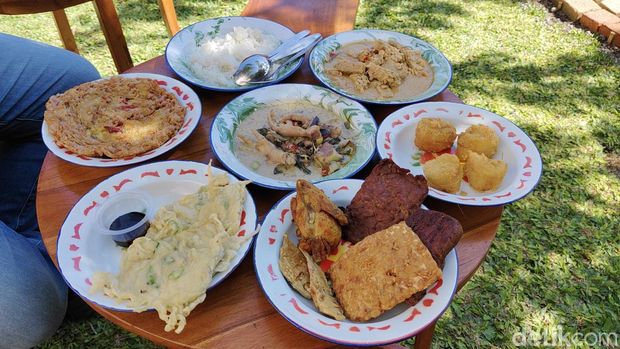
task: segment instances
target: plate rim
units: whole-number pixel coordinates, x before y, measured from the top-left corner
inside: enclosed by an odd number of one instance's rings
[[[322,40],[312,49],[307,61],[311,62],[316,54],[316,48],[321,42],[333,39],[339,35],[357,32],[369,32],[397,34],[407,36],[428,45],[445,60],[449,69],[449,77],[444,85],[435,93],[426,98],[423,99],[416,97],[401,101],[379,100],[374,100],[354,95],[342,89],[336,87],[324,80],[315,70],[311,64],[309,64],[311,72],[315,78],[321,82],[321,84],[337,93],[362,103],[366,103],[380,105],[400,105],[424,102],[429,100],[444,92],[448,88],[452,81],[454,73],[454,70],[450,61],[439,49],[430,43],[413,35],[406,34],[401,32],[387,30],[367,28],[361,28],[333,34]]]
[[[386,116],[379,126],[376,137],[376,142],[379,141],[380,134],[385,134],[382,131],[382,125],[386,125],[399,113],[404,113],[404,109],[415,108],[422,108],[426,105],[431,105],[439,107],[443,105],[454,106],[458,106],[463,105],[470,108],[487,113],[493,114],[522,132],[529,141],[534,145],[536,158],[532,160],[538,160],[540,172],[536,181],[529,190],[522,193],[508,200],[503,199],[497,200],[500,202],[489,202],[481,201],[477,203],[464,200],[460,200],[456,197],[451,197],[457,195],[440,191],[451,196],[442,196],[434,193],[429,186],[429,191],[428,195],[434,198],[442,201],[466,206],[483,207],[492,207],[505,205],[513,203],[526,197],[532,193],[537,187],[542,179],[544,170],[544,164],[538,146],[530,136],[512,121],[500,115],[489,110],[463,103],[458,103],[446,101],[428,101],[424,102],[408,105],[398,109]],[[377,142],[376,151],[380,159],[384,159],[389,157],[383,155],[381,150]],[[411,170],[407,167],[406,169]]]
[[[289,317],[278,307],[274,303],[267,293],[266,288],[263,284],[259,276],[259,272],[257,268],[257,255],[256,251],[258,247],[258,237],[263,228],[265,219],[285,200],[293,195],[296,195],[296,190],[288,193],[276,202],[265,215],[259,232],[256,236],[253,249],[253,265],[258,283],[265,297],[275,310],[290,323],[298,329],[317,338],[336,344],[350,346],[370,347],[374,346],[392,344],[415,336],[426,328],[423,327],[394,339],[370,342],[349,342],[334,338],[328,337],[310,330],[299,324]],[[458,252],[455,246],[448,254],[454,253],[456,261],[455,266],[455,272],[456,278],[453,289],[450,292],[449,300],[445,308],[438,313],[433,319],[429,321],[429,324],[438,320],[448,309],[452,303],[457,292],[458,286],[458,281],[460,274],[460,270],[458,256]],[[343,179],[330,179],[315,183],[316,184],[324,182],[344,182],[348,181],[357,182],[365,182],[361,179],[349,178]]]
[[[202,103],[199,97],[195,91],[185,83],[174,78],[161,74],[136,72],[138,73],[123,73],[109,77],[105,77],[92,81],[100,81],[109,79],[113,77],[130,78],[145,78],[153,80],[161,79],[162,80],[169,79],[180,85],[188,95],[195,99],[196,103],[193,110],[188,110],[184,107],[185,111],[184,120],[179,130],[165,142],[156,148],[134,156],[129,161],[122,158],[111,161],[101,162],[101,160],[108,160],[108,158],[94,157],[88,156],[89,160],[82,160],[76,155],[70,155],[59,152],[56,148],[63,150],[54,140],[48,129],[48,125],[44,117],[41,126],[42,139],[48,151],[63,160],[74,164],[82,166],[102,168],[117,167],[140,163],[163,155],[176,148],[188,139],[199,126],[202,116]],[[185,122],[185,119],[190,112],[196,114],[196,120],[192,127],[179,137],[177,139],[176,143],[160,153],[157,152],[163,147],[173,138],[178,135]],[[146,156],[143,154],[151,152]],[[90,162],[90,160],[95,160],[95,162]],[[177,96],[174,97],[178,100]]]
[[[243,92],[278,83],[288,78],[300,68],[305,59],[305,55],[299,58],[291,70],[281,77],[263,85],[249,85],[237,87],[221,87],[208,85],[203,82],[194,81],[179,73],[169,61],[169,47],[173,40],[185,30],[195,25],[200,23],[219,20],[228,18],[233,19],[237,18],[257,20],[274,23],[290,31],[293,36],[295,33],[292,29],[278,22],[277,22],[262,18],[250,16],[221,16],[206,19],[193,23],[181,29],[171,37],[165,47],[163,56],[166,64],[179,78],[188,83],[202,89],[210,90],[220,92]]]
[[[164,163],[185,163],[198,164],[202,166],[209,166],[209,164],[205,164],[201,162],[188,160],[162,160],[141,165],[126,169],[115,174],[107,177],[98,183],[86,193],[79,198],[66,215],[61,226],[60,226],[56,240],[56,254],[55,258],[59,273],[63,279],[68,288],[85,300],[102,308],[115,311],[131,313],[139,313],[132,309],[122,308],[100,304],[100,303],[91,299],[88,294],[84,295],[74,287],[72,283],[66,278],[61,265],[58,251],[62,230],[70,215],[78,204],[87,194],[91,192],[104,182],[118,175],[146,166],[156,165]],[[226,271],[219,273],[224,273],[221,279],[214,284],[210,284],[205,292],[219,285],[233,272],[238,268],[245,259],[247,255],[252,248],[258,234],[254,232],[251,238],[245,243],[248,246],[237,264],[233,265]],[[259,217],[255,200],[247,187],[245,189],[250,198],[255,214],[254,230],[257,230],[259,226]],[[229,172],[216,166],[211,165],[211,167],[224,172],[229,176],[239,181],[241,181]],[[142,312],[154,312],[155,308],[150,308]]]
[[[213,143],[213,134],[216,121],[218,117],[220,117],[222,111],[231,103],[246,96],[246,94],[255,92],[261,89],[274,88],[279,87],[284,88],[288,86],[301,86],[304,88],[319,88],[329,92],[340,98],[348,99],[349,98],[324,87],[310,84],[298,83],[284,83],[282,84],[264,86],[254,90],[246,92],[234,98],[224,105],[215,115],[211,124],[209,132],[209,138],[210,146],[218,162],[230,172],[242,179],[249,180],[254,184],[269,189],[289,191],[295,190],[295,181],[290,181],[293,185],[289,187],[266,184],[261,181],[256,181],[248,178],[244,175],[232,169],[221,157]],[[352,100],[360,105],[362,110],[366,112],[375,126],[374,149],[369,154],[363,164],[345,177],[332,179],[321,179],[317,181],[309,181],[314,184],[329,180],[347,179],[352,177],[366,167],[370,161],[374,158],[377,151],[377,140],[376,136],[379,130],[379,126],[373,114],[362,104],[358,101]]]

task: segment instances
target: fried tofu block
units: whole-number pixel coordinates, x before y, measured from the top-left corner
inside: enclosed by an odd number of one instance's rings
[[[391,159],[382,159],[373,169],[366,179],[346,210],[349,224],[343,227],[347,240],[356,243],[360,241],[367,236],[376,232],[387,228],[406,219],[416,210],[418,210],[428,194],[428,185],[424,176],[413,176],[409,171],[398,166]]]
[[[463,175],[463,168],[457,156],[452,154],[443,154],[438,157],[429,161],[422,165],[424,174],[430,187],[450,193],[456,193],[460,190],[461,182]]]
[[[307,262],[308,271],[310,276],[310,291],[313,302],[320,312],[337,320],[344,320],[345,317],[340,306],[334,297],[332,288],[328,284],[325,274],[309,254],[302,250],[302,252]]]
[[[291,286],[307,299],[311,299],[310,288],[310,277],[308,271],[307,263],[302,251],[289,240],[287,235],[284,235],[283,243],[280,249],[279,262],[280,269],[282,273]]]
[[[347,318],[356,321],[366,321],[375,318],[408,298],[412,295],[427,288],[441,277],[441,271],[429,251],[409,226],[404,221],[369,236],[349,249],[330,269],[330,275],[336,297],[342,307]]]

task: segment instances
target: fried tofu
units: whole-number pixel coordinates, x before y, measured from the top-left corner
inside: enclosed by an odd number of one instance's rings
[[[336,297],[343,309],[346,317],[354,321],[366,321],[375,318],[408,298],[412,295],[429,287],[442,276],[441,271],[431,254],[419,238],[406,223],[403,221],[386,229],[369,236],[350,248],[339,260],[332,265],[329,272]]]
[[[337,247],[341,239],[342,233],[341,225],[347,224],[348,220],[346,216],[334,203],[330,201],[326,194],[306,180],[301,179],[296,182],[297,196],[291,200],[291,209],[294,223],[297,225],[297,235],[300,239],[299,244],[299,248],[311,254],[313,258],[316,262],[320,262],[325,259],[333,248]]]

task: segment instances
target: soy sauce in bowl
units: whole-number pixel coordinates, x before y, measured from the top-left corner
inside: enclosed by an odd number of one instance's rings
[[[127,247],[137,238],[145,235],[149,227],[149,220],[152,216],[152,209],[149,203],[151,201],[147,195],[142,193],[126,192],[128,193],[120,193],[109,198],[98,211],[97,224],[97,232],[111,237],[117,246]]]
[[[134,229],[129,229],[128,232],[113,236],[113,239],[118,246],[128,247],[134,239],[145,235],[150,225],[147,220],[144,224],[140,224],[145,218],[147,214],[140,212],[129,212],[118,217],[112,222],[109,228],[110,231],[123,231],[133,227]]]

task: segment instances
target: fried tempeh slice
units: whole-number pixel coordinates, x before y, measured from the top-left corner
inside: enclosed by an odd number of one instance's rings
[[[427,249],[410,227],[403,221],[367,237],[357,244],[351,247],[330,269],[330,275],[336,297],[348,318],[354,321],[365,321],[375,318],[408,298],[419,291],[426,289],[442,276],[441,271]]]
[[[300,249],[289,240],[287,235],[284,235],[283,243],[280,249],[279,261],[279,265],[283,275],[294,289],[298,291],[302,296],[308,299],[311,299],[310,288],[310,278],[306,260]]]
[[[337,320],[344,320],[345,317],[340,306],[334,297],[332,288],[329,285],[325,275],[319,266],[314,261],[310,255],[304,251],[302,251],[307,261],[308,271],[310,275],[310,294],[311,292],[313,302],[320,312]]]
[[[389,159],[382,159],[373,169],[345,211],[350,223],[342,229],[346,240],[357,243],[367,236],[389,227],[406,219],[415,211],[419,209],[428,192],[428,185],[423,175],[414,176],[406,169],[401,168]]]

